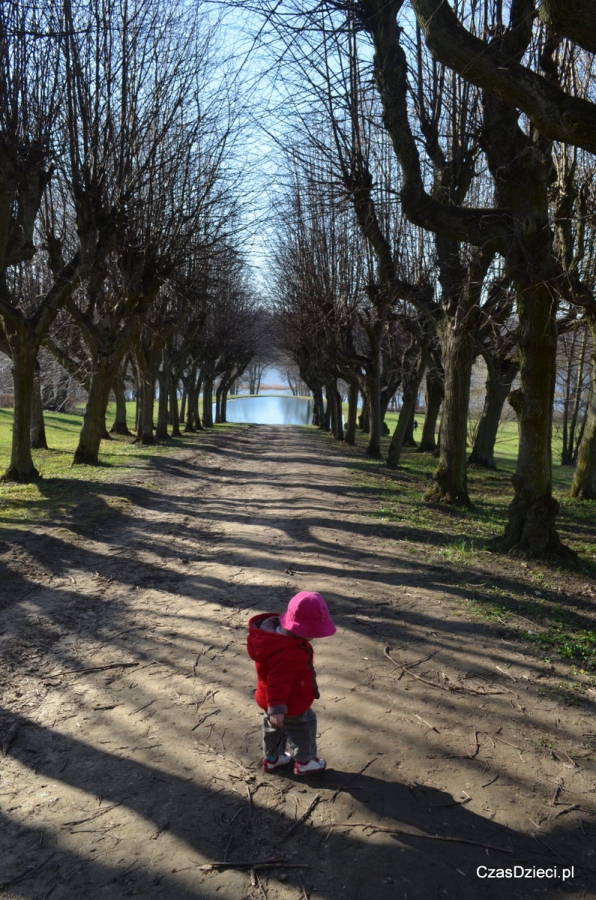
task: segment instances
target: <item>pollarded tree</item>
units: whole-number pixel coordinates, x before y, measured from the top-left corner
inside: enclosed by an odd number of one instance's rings
[[[93,361],[92,380],[74,463],[97,464],[108,396],[122,362],[140,332],[143,319],[163,285],[196,245],[199,233],[209,243],[229,211],[216,208],[226,191],[220,180],[229,134],[229,122],[221,112],[226,88],[221,78],[214,82],[214,53],[211,28],[203,7],[193,10],[174,9],[158,0],[145,0],[131,8],[126,0],[112,0],[100,8],[97,0],[73,10],[67,56],[69,64],[68,120],[72,158],[84,160],[79,167],[84,177],[74,181],[75,197],[81,182],[98,172],[101,177],[103,223],[110,234],[110,254],[102,266],[96,265],[87,294],[68,306],[83,334]]]
[[[11,459],[3,480],[28,482],[39,477],[31,456],[30,422],[37,355],[41,344],[58,312],[82,278],[88,273],[96,255],[97,235],[80,228],[69,242],[62,242],[46,217],[45,228],[40,225],[40,215],[59,156],[58,123],[64,100],[64,84],[61,56],[66,37],[62,4],[51,0],[26,2],[16,1],[0,5],[0,315],[12,358],[14,389],[14,420]],[[31,279],[26,267],[33,267],[36,280],[43,269],[43,287],[34,304],[24,302],[18,287],[22,278]],[[38,254],[38,244],[43,245],[45,253]]]
[[[404,4],[399,0],[373,0],[348,4],[373,41],[375,78],[383,106],[383,119],[402,169],[401,199],[408,218],[452,241],[465,241],[477,247],[481,253],[501,254],[516,290],[521,388],[513,397],[520,428],[520,448],[507,529],[498,546],[504,550],[530,556],[564,552],[555,525],[558,506],[552,495],[551,441],[556,349],[557,282],[559,275],[550,220],[549,189],[554,173],[550,142],[525,128],[515,107],[487,91],[483,98],[482,146],[495,187],[496,206],[491,208],[450,205],[429,194],[423,176],[416,139],[409,124],[408,91],[408,61],[403,48],[404,29],[397,20]],[[485,7],[471,19],[473,26],[493,36],[489,43],[505,65],[519,66],[528,53],[535,60],[541,56],[533,42],[532,21],[525,16],[525,4],[513,3],[510,9]],[[460,74],[469,81],[467,68]],[[506,20],[501,17],[510,10],[511,16]]]

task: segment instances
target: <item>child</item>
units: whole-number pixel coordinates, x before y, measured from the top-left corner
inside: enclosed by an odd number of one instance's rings
[[[263,770],[267,772],[294,763],[294,773],[298,775],[321,772],[326,768],[326,761],[317,757],[316,739],[317,721],[311,705],[319,696],[313,664],[312,640],[333,635],[336,630],[323,596],[315,592],[300,592],[290,600],[286,612],[281,615],[265,613],[253,617],[249,622],[247,649],[256,666],[257,676],[256,702],[264,710],[263,725]],[[295,756],[285,753],[288,738],[295,747]]]

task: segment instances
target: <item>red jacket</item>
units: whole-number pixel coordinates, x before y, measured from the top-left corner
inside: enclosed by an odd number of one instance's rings
[[[255,661],[257,676],[257,686],[255,698],[258,705],[270,714],[283,713],[292,716],[300,715],[310,708],[314,700],[319,697],[313,663],[313,648],[309,642],[298,636],[280,634],[275,631],[260,628],[264,621],[278,614],[264,613],[250,619],[247,644],[248,655]]]

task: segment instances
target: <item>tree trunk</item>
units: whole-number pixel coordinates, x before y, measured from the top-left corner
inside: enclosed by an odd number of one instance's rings
[[[221,424],[225,421],[222,417],[222,397],[224,390],[225,385],[224,378],[222,377],[216,389],[216,398],[215,403],[216,407],[215,420],[216,424]]]
[[[164,441],[169,439],[168,426],[168,404],[170,393],[171,376],[169,367],[165,358],[163,367],[158,373],[159,392],[158,405],[158,414],[156,431],[155,436],[157,440]]]
[[[185,423],[186,419],[187,399],[187,390],[185,386],[183,389],[181,403],[180,407],[179,420],[180,423]]]
[[[436,438],[437,422],[444,395],[444,374],[435,366],[431,366],[427,372],[426,383],[426,410],[418,452],[435,452],[437,445]]]
[[[370,418],[369,413],[368,402],[366,396],[366,394],[363,390],[363,406],[362,411],[359,417],[359,426],[361,430],[364,434],[368,434],[370,431]]]
[[[73,460],[73,465],[98,465],[100,444],[105,430],[105,417],[112,384],[119,365],[111,361],[93,359],[91,379],[83,421],[78,444]]]
[[[493,470],[497,468],[494,456],[494,449],[503,407],[519,368],[517,364],[509,360],[491,360],[487,359],[488,373],[486,384],[486,393],[483,410],[475,439],[473,448],[468,460],[468,464]]]
[[[520,376],[521,386],[510,394],[509,401],[517,415],[520,438],[516,471],[512,479],[515,490],[514,498],[509,507],[509,520],[503,537],[493,542],[496,548],[522,557],[540,557],[546,554],[565,555],[572,554],[561,543],[555,528],[555,523],[559,505],[552,496],[552,412],[555,388],[557,331],[555,317],[557,303],[550,286],[548,262],[544,259],[539,281],[518,292]]]
[[[35,370],[38,348],[31,340],[27,332],[24,328],[21,333],[11,335],[11,343],[14,402],[14,414],[10,465],[0,480],[7,482],[30,483],[39,479],[40,475],[33,463],[31,452],[31,417],[34,386]]]
[[[331,419],[331,430],[334,437],[340,441],[344,440],[343,416],[341,396],[337,388],[337,379],[330,381],[327,390],[328,401],[330,409]]]
[[[312,425],[320,428],[323,426],[324,416],[324,407],[323,394],[322,389],[316,385],[311,388],[313,395],[313,412]]]
[[[170,415],[172,428],[171,437],[181,437],[180,424],[180,418],[178,400],[178,377],[172,377],[170,380],[170,384],[169,388],[170,394],[169,402],[170,410]]]
[[[140,397],[139,420],[136,442],[142,445],[151,445],[155,443],[154,428],[154,419],[155,385],[156,379],[155,370],[153,365],[141,362],[139,366],[140,378]]]
[[[381,358],[380,354],[381,328],[377,322],[366,329],[369,340],[370,367],[365,378],[366,386],[367,404],[370,426],[368,445],[365,452],[369,456],[373,458],[381,458],[381,438],[383,425],[381,407]]]
[[[584,416],[580,416],[582,401],[585,363],[588,347],[588,329],[583,329],[581,348],[579,355],[575,351],[578,336],[577,331],[574,333],[566,381],[566,394],[564,406],[563,443],[561,458],[561,465],[575,465],[586,425],[587,407]]]
[[[117,375],[113,384],[113,390],[115,398],[116,408],[116,413],[114,422],[110,430],[110,434],[128,435],[132,435],[127,425],[127,413],[126,400],[125,383],[124,379],[121,375]]]
[[[349,383],[348,410],[348,416],[344,439],[345,443],[353,445],[355,441],[358,411],[359,387],[356,379],[352,379]]]
[[[588,403],[586,424],[582,440],[579,448],[577,464],[570,492],[572,496],[582,500],[596,500],[596,315],[586,312],[593,343],[591,362],[591,376]]]
[[[395,429],[390,442],[386,463],[391,468],[396,468],[399,464],[402,449],[409,429],[413,435],[413,425],[414,413],[418,397],[419,386],[427,363],[427,355],[424,348],[413,345],[404,356],[404,378],[403,383],[402,406]]]
[[[467,445],[467,423],[471,374],[475,348],[469,307],[466,315],[462,308],[462,316],[446,320],[440,326],[445,372],[445,393],[442,416],[439,464],[434,474],[435,486],[425,493],[426,500],[437,500],[464,506],[470,505],[467,484],[466,451]]]
[[[48,449],[43,410],[39,361],[36,359],[32,399],[31,426],[31,445],[32,449]]]
[[[203,383],[203,427],[208,428],[213,427],[213,392],[214,378],[211,376],[205,376]]]
[[[194,424],[195,430],[199,431],[203,430],[202,420],[200,413],[200,401],[202,385],[202,378],[199,374],[196,390],[194,394],[192,416]]]

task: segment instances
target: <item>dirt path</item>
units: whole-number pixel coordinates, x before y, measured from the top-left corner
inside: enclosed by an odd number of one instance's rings
[[[175,457],[157,457],[157,469],[137,470],[71,519],[51,522],[1,549],[3,595],[0,604],[0,739],[7,754],[0,758],[0,897],[69,900],[134,897],[171,899],[380,900],[452,898],[596,897],[596,825],[594,821],[593,704],[563,706],[539,686],[556,676],[502,631],[471,618],[441,567],[426,565],[423,547],[399,538],[399,532],[366,516],[367,504],[345,464],[346,451],[315,432],[257,426],[204,438]],[[322,700],[317,702],[321,753],[330,763],[326,776],[309,780],[264,774],[259,770],[260,716],[252,700],[253,671],[244,649],[246,621],[253,612],[282,609],[293,593],[306,588],[324,593],[339,627],[335,638],[315,645]],[[491,868],[576,868],[571,880],[478,878]],[[283,868],[208,870],[213,861],[252,862],[283,857]]]

